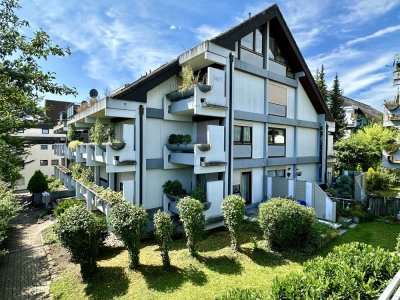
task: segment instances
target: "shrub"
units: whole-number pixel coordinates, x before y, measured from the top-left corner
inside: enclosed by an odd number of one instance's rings
[[[100,247],[104,246],[104,242],[108,236],[109,234],[107,221],[105,215],[102,214],[98,215],[95,214],[95,218],[97,223],[97,225],[99,232],[99,245]]]
[[[140,240],[144,233],[146,229],[147,223],[147,214],[143,208],[136,206],[124,201],[116,204],[112,207],[110,215],[110,222],[116,235],[120,237],[128,251],[129,255],[129,267],[132,269],[136,269],[139,264],[139,252],[140,254],[139,246]]]
[[[192,140],[191,135],[187,134],[185,135],[183,135],[182,139],[182,143],[185,144],[190,144]]]
[[[392,278],[397,272],[400,259],[396,254],[378,247],[374,249],[372,246],[362,243],[354,242],[336,247],[325,258],[319,257],[306,263],[304,269],[304,274],[298,273],[293,273],[285,278],[279,278],[275,279],[272,289],[272,299],[377,299]]]
[[[204,231],[205,227],[205,221],[203,213],[203,204],[198,200],[194,199],[190,197],[185,197],[179,201],[177,207],[180,214],[180,218],[183,223],[184,230],[187,240],[187,246],[190,253],[193,257],[196,253],[196,244],[202,235]]]
[[[271,247],[277,249],[286,249],[303,247],[307,245],[309,241],[313,224],[316,222],[316,215],[314,209],[303,206],[292,200],[281,198],[274,198],[269,201],[260,205],[259,210],[259,222],[265,239],[267,239]]]
[[[190,144],[192,140],[191,135],[187,134],[188,135],[176,134],[172,134],[169,136],[168,143],[171,144]]]
[[[74,140],[70,142],[69,141],[68,147],[73,150],[75,150],[76,149],[78,145],[82,144],[82,142],[78,140]]]
[[[71,199],[66,199],[58,204],[56,208],[54,209],[54,213],[56,216],[60,216],[61,215],[69,208],[75,206],[85,207],[85,202],[81,200]]]
[[[190,197],[194,199],[198,200],[203,203],[205,203],[207,200],[206,195],[203,189],[200,185],[196,185],[192,192],[190,193]]]
[[[244,217],[245,213],[245,200],[239,196],[235,195],[228,195],[223,201],[221,207],[222,212],[227,226],[231,236],[231,246],[233,250],[238,250],[239,246],[237,240],[237,233],[240,227]]]
[[[164,193],[176,196],[181,196],[183,193],[184,195],[184,190],[179,180],[175,180],[171,181],[171,180],[166,181],[162,187],[163,187],[163,191]]]
[[[376,172],[373,168],[369,168],[367,174],[366,172],[367,186],[368,192],[381,191],[388,189],[396,183],[396,177],[395,175],[390,173],[387,169],[383,169],[382,171],[377,170]]]
[[[75,130],[75,125],[71,124],[69,124],[68,127],[67,133],[67,137],[68,141],[72,141],[77,139],[78,138]]]
[[[123,193],[114,191],[109,188],[105,189],[101,189],[101,187],[96,189],[100,192],[99,193],[100,197],[107,202],[111,204],[119,203],[124,201]]]
[[[165,212],[158,210],[154,217],[155,235],[160,244],[162,260],[163,262],[163,266],[166,268],[170,267],[169,250],[170,244],[172,241],[172,236],[174,229],[173,223],[170,216]]]
[[[48,190],[48,184],[44,175],[40,170],[36,170],[33,176],[30,179],[27,188],[31,193],[41,193]]]
[[[311,248],[311,250],[315,251],[320,249],[326,245],[333,239],[337,236],[337,231],[330,226],[326,224],[317,221],[313,224],[311,232],[309,245]]]
[[[349,176],[345,175],[341,175],[337,180],[335,187],[336,192],[335,195],[336,197],[340,198],[353,199],[353,195],[352,180]]]
[[[81,172],[79,180],[84,184],[86,185],[90,185],[93,182],[94,178],[93,172],[91,168],[89,167],[84,167]]]
[[[72,176],[75,180],[79,180],[82,172],[83,170],[83,169],[80,163],[74,163],[73,165],[72,163],[71,170]]]
[[[89,131],[89,137],[91,142],[96,144],[100,144],[104,143],[108,141],[108,137],[107,132],[103,124],[100,123],[98,119],[96,119],[96,121]]]
[[[9,230],[11,226],[11,222],[17,214],[20,208],[17,198],[11,189],[3,183],[0,183],[0,246],[6,238]],[[0,250],[0,258],[6,252],[1,250]]]
[[[267,298],[259,292],[259,291],[251,289],[242,289],[236,288],[231,290],[230,290],[225,294],[222,296],[216,297],[215,300],[264,300]]]
[[[46,180],[48,184],[48,191],[52,192],[61,191],[65,189],[63,184],[60,179],[57,179],[53,177],[46,177]]]
[[[88,211],[84,207],[78,206],[73,206],[66,210],[58,219],[57,225],[55,227],[55,231],[62,245],[70,252],[72,261],[80,264],[81,269],[81,273],[83,280],[87,280],[95,271],[97,267],[96,260],[99,246],[100,236],[99,224],[94,214]]]

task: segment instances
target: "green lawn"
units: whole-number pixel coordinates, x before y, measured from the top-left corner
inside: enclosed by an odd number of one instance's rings
[[[131,271],[127,269],[128,259],[126,251],[114,251],[100,257],[98,274],[87,284],[82,283],[79,278],[79,270],[77,266],[70,267],[61,274],[51,285],[51,293],[55,299],[212,299],[230,289],[239,287],[259,289],[267,295],[275,277],[301,270],[303,262],[312,257],[300,251],[291,253],[281,254],[262,249],[254,250],[249,238],[255,234],[247,232],[240,235],[240,242],[243,250],[239,253],[232,252],[229,248],[229,236],[226,231],[215,231],[210,234],[199,244],[200,256],[196,259],[189,257],[183,240],[175,241],[171,253],[171,261],[174,267],[168,271],[162,270],[160,253],[157,246],[151,243],[145,244],[141,251],[140,263],[142,267],[137,271]],[[387,224],[382,222],[361,224],[336,240],[319,254],[325,254],[335,245],[355,241],[362,241],[375,246],[379,245],[392,250],[397,236],[400,232],[400,225]],[[258,248],[264,248],[261,242]]]

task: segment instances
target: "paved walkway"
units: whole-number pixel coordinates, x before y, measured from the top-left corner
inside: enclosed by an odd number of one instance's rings
[[[10,252],[0,259],[0,299],[8,300],[15,299],[49,299],[49,294],[48,289],[50,281],[49,265],[43,245],[40,232],[51,224],[51,220],[39,224],[37,221],[41,211],[26,205],[27,203],[23,202],[25,205],[23,209],[15,220],[13,228],[7,241],[5,246]]]

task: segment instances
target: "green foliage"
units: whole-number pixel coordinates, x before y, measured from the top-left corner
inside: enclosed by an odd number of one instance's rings
[[[83,170],[82,165],[79,163],[75,163],[70,167],[72,175],[72,176],[75,180],[79,180],[82,172]]]
[[[281,198],[274,198],[269,201],[260,205],[259,210],[259,222],[265,238],[273,249],[287,249],[304,247],[308,245],[312,232],[312,227],[317,217],[313,208],[305,207],[292,200]]]
[[[325,246],[333,239],[337,236],[337,231],[330,226],[326,224],[319,222],[314,222],[312,226],[312,227],[309,244],[311,251],[315,251],[319,250]]]
[[[203,213],[203,204],[198,200],[194,199],[190,197],[185,197],[178,202],[177,207],[179,211],[181,220],[183,224],[184,231],[187,239],[187,246],[190,253],[193,257],[196,253],[196,244],[200,239],[204,232],[205,226],[205,221]]]
[[[237,239],[237,234],[243,220],[245,213],[245,200],[239,196],[235,195],[230,195],[225,197],[222,203],[221,208],[225,220],[226,226],[227,226],[231,236],[231,248],[235,250],[239,250],[239,245]]]
[[[86,280],[93,275],[97,267],[96,261],[100,240],[100,232],[99,223],[93,213],[89,212],[83,206],[72,206],[59,216],[57,223],[55,227],[55,231],[62,245],[70,252],[72,261],[80,264],[82,279]]]
[[[334,142],[338,141],[343,138],[347,124],[346,123],[344,107],[344,102],[343,91],[341,90],[338,75],[336,74],[333,84],[332,89],[329,96],[329,106],[330,112],[335,122]]]
[[[190,197],[194,199],[198,200],[203,203],[204,203],[208,200],[207,199],[206,195],[203,189],[200,185],[196,185],[192,192],[190,193]]]
[[[346,175],[342,175],[337,179],[335,187],[335,196],[339,198],[352,199],[353,199],[353,190],[352,185],[353,187],[353,182],[351,178]]]
[[[193,70],[191,66],[190,65],[186,65],[182,67],[182,82],[178,89],[182,92],[190,88],[195,84],[199,83],[201,81],[200,78],[200,72],[199,72],[195,75]]]
[[[75,206],[85,207],[86,205],[84,201],[75,199],[66,199],[58,204],[56,208],[54,209],[54,213],[56,216],[60,216],[61,215],[69,208]]]
[[[60,179],[57,179],[53,177],[48,176],[47,175],[46,180],[48,184],[48,191],[51,192],[61,191],[65,189],[63,184]]]
[[[78,140],[71,140],[73,141],[69,142],[68,147],[73,150],[77,150],[76,149],[78,146],[79,145],[83,143],[84,142],[82,142]]]
[[[382,124],[375,123],[364,127],[355,133],[351,134],[349,138],[336,142],[334,146],[336,153],[336,170],[355,170],[361,167],[361,169],[365,171],[371,167],[376,168],[380,167],[382,151],[392,141],[396,134],[394,130],[382,126]]]
[[[366,174],[367,184],[367,188],[369,192],[380,191],[386,190],[391,188],[396,182],[397,180],[395,175],[390,173],[390,171],[386,169],[379,170],[375,171],[373,168],[369,168],[367,173]]]
[[[96,121],[89,131],[89,138],[91,142],[96,144],[100,144],[104,143],[108,141],[108,137],[107,132],[104,125],[100,123],[98,119],[96,119]]]
[[[122,240],[129,253],[129,267],[132,269],[136,269],[139,264],[139,256],[140,250],[139,248],[140,240],[146,230],[147,222],[147,213],[143,208],[136,206],[124,201],[118,203],[112,207],[110,215],[110,222],[113,228],[114,233]]]
[[[379,247],[375,248],[369,245],[357,242],[349,243],[337,247],[324,258],[319,257],[310,261],[305,264],[304,274],[294,273],[282,279],[279,278],[275,279],[272,289],[272,299],[377,299],[392,278],[397,272],[400,261],[399,256]]]
[[[0,180],[7,183],[13,185],[17,180],[21,178],[21,173],[24,167],[25,163],[25,158],[28,154],[28,149],[27,151],[26,145],[23,139],[18,137],[5,135],[0,134]],[[0,103],[1,106],[1,100]]]
[[[76,133],[76,129],[74,124],[70,124],[68,125],[67,136],[67,140],[69,141],[73,141],[78,139],[78,137]]]
[[[250,289],[244,289],[236,288],[230,290],[225,294],[221,296],[215,297],[214,300],[266,300],[267,298],[260,292],[256,290]]]
[[[11,222],[17,214],[20,208],[17,198],[14,194],[11,188],[4,183],[0,182],[0,246],[7,236],[9,230],[11,226]],[[5,251],[0,250],[0,258]]]
[[[320,72],[317,68],[315,79],[317,85],[322,97],[328,105],[329,99],[329,94],[327,85],[325,79],[324,65],[321,65],[321,69]]]
[[[104,246],[104,242],[108,236],[109,234],[107,221],[105,215],[101,214],[94,214],[95,217],[98,229],[99,244],[100,248],[102,246]]]
[[[168,143],[171,144],[190,144],[192,140],[191,135],[187,134],[188,135],[176,134],[172,134],[169,136]]]
[[[89,187],[89,186],[93,185],[94,176],[91,168],[82,166],[80,163],[74,163],[71,168],[72,177],[76,180]]]
[[[125,201],[124,200],[123,193],[114,191],[109,188],[108,188],[100,191],[99,194],[102,199],[111,204],[114,204]]]
[[[174,181],[169,180],[163,184],[163,191],[164,193],[176,196],[180,196],[184,194],[184,190],[179,180],[172,180]]]
[[[155,235],[160,245],[163,264],[164,267],[166,268],[170,267],[169,251],[172,240],[172,235],[174,230],[174,226],[170,216],[168,213],[158,210],[154,216]]]
[[[46,178],[43,173],[39,170],[36,170],[33,176],[30,179],[27,188],[31,193],[41,193],[48,190],[48,184]]]

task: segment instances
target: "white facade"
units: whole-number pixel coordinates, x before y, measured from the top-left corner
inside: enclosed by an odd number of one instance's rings
[[[221,224],[220,205],[224,196],[231,194],[240,194],[249,206],[267,199],[267,177],[282,177],[325,184],[327,167],[328,140],[326,106],[318,101],[321,97],[311,88],[314,83],[308,69],[304,70],[301,63],[297,62],[293,67],[282,63],[283,58],[255,52],[271,48],[269,36],[275,34],[267,18],[258,33],[265,36],[260,40],[266,43],[251,51],[241,46],[242,39],[226,47],[218,38],[205,42],[183,54],[173,61],[134,83],[115,92],[112,97],[101,100],[85,110],[71,117],[68,123],[82,129],[89,129],[98,118],[105,126],[115,126],[118,138],[126,144],[122,150],[113,150],[110,145],[105,145],[103,151],[98,145],[82,144],[75,152],[62,145],[56,149],[57,154],[66,155],[72,161],[84,163],[107,178],[103,178],[103,183],[116,190],[123,189],[126,200],[142,206],[148,210],[164,209],[173,215],[177,214],[175,200],[164,194],[162,186],[166,181],[178,179],[188,194],[196,185],[200,185],[206,195],[209,206],[204,212],[208,224]],[[197,85],[185,96],[174,92],[180,84],[180,69],[189,64],[195,72],[200,72],[205,79],[205,86]],[[192,141],[187,145],[171,145],[168,140],[171,134],[190,135]],[[124,159],[132,164],[121,165]],[[297,56],[293,60],[303,60]]]

